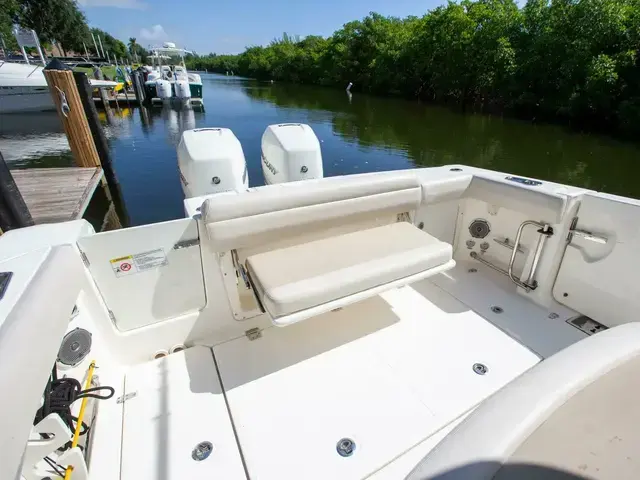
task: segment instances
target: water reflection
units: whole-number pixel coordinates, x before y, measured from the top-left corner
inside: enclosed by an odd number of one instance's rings
[[[68,142],[62,125],[56,112],[44,112],[40,114],[17,114],[0,117],[0,149],[6,162],[13,168],[21,168],[27,166],[54,166],[63,167],[72,165],[72,158],[70,154]]]
[[[245,94],[255,100],[288,109],[302,109],[329,114],[333,133],[364,148],[375,147],[403,152],[415,165],[430,166],[459,163],[545,179],[628,196],[640,197],[640,189],[635,178],[640,172],[638,149],[636,145],[620,142],[610,138],[571,132],[561,126],[532,124],[516,120],[477,114],[461,114],[445,108],[423,105],[416,102],[358,95],[345,99],[343,92],[326,89],[274,84],[275,85],[245,86]]]
[[[105,113],[100,113],[131,225],[138,225],[184,217],[183,195],[177,168],[176,148],[184,129],[215,127],[229,127],[241,142],[248,168],[250,186],[263,184],[260,138],[269,124],[300,122],[310,124],[321,142],[325,176],[329,176],[455,163],[461,163],[592,188],[640,198],[640,188],[635,180],[640,168],[637,146],[618,142],[609,138],[571,133],[558,126],[538,126],[502,118],[479,115],[462,115],[449,110],[396,99],[370,97],[356,93],[350,97],[342,90],[263,83],[248,79],[202,74],[206,113],[197,109],[139,108],[120,103],[120,109],[113,108],[114,120],[108,125]],[[30,166],[70,166],[74,163],[57,116],[54,111],[48,115],[0,116],[0,151],[10,160],[12,168]]]
[[[148,126],[148,133],[152,132],[153,121],[154,117],[162,119],[162,123],[166,131],[167,138],[170,144],[177,147],[183,131],[196,128],[196,124],[204,119],[204,110],[195,110],[189,106],[185,106],[181,108],[177,108],[166,105],[161,108],[155,108],[147,110],[150,122]]]

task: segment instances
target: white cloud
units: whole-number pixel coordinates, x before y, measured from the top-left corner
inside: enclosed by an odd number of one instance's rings
[[[152,42],[158,42],[162,41],[167,40],[168,36],[162,25],[156,24],[158,25],[154,25],[149,29],[143,27],[140,31],[139,36],[141,40]]]
[[[127,9],[132,9],[143,10],[147,8],[147,4],[142,2],[138,0],[78,0],[79,4],[85,7],[91,8],[92,7],[109,7]]]

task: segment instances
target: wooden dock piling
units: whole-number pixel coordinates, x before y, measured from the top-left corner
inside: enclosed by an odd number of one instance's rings
[[[92,98],[92,88],[89,83],[86,74],[82,72],[74,72],[73,75],[82,103],[90,130],[97,150],[100,163],[104,172],[105,178],[108,185],[111,199],[115,204],[117,213],[127,222],[128,216],[122,197],[121,188],[114,169],[111,155],[106,137],[102,126],[99,119],[97,110]]]
[[[106,174],[106,181],[102,179],[102,185],[109,202],[116,202],[119,211],[124,211],[124,206],[121,200],[121,195],[116,175],[113,170],[107,142],[102,131],[91,95],[91,90],[85,75],[74,77],[74,73],[70,70],[63,70],[45,69],[44,73],[65,131],[76,164],[80,167],[91,167],[103,169]]]
[[[145,94],[143,78],[141,71],[136,70],[132,72],[131,77],[135,95],[137,102],[138,100],[138,105],[141,105],[146,101]]]
[[[86,74],[82,72],[73,72],[74,81],[78,90],[80,100],[86,117],[87,123],[95,145],[99,163],[102,167],[110,187],[115,186],[118,182],[117,178],[113,170],[111,157],[106,137],[101,124],[100,124],[95,104],[92,100],[92,89],[88,81]]]
[[[72,71],[56,70],[45,70],[44,73],[57,109],[62,121],[76,165],[82,167],[99,167],[101,164],[78,91],[75,82]]]
[[[98,88],[99,96],[101,100],[107,119],[108,124],[114,124],[114,115],[111,109],[110,102],[106,90],[103,88]],[[100,68],[94,68],[94,78],[98,80],[103,80],[104,76]]]

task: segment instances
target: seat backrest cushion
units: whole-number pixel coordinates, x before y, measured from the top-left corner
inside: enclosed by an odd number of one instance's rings
[[[323,230],[345,222],[356,223],[361,220],[416,210],[420,206],[421,190],[418,179],[411,172],[386,172],[382,174],[371,174],[336,177],[257,188],[249,192],[235,195],[220,195],[209,199],[204,203],[202,212],[212,249],[218,252],[263,245],[291,235],[297,235],[310,230]]]
[[[450,172],[448,176],[433,178],[430,177],[421,181],[422,195],[422,205],[427,206],[453,200],[458,200],[464,196],[473,178],[472,174],[463,174]]]

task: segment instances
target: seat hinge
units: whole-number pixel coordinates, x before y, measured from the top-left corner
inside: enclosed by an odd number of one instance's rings
[[[117,404],[121,404],[137,396],[137,391],[133,391],[135,392],[130,392],[121,396],[117,398],[116,402]]]
[[[262,337],[262,334],[260,328],[256,327],[245,331],[245,332],[246,337],[251,341],[256,340]]]
[[[196,239],[184,240],[180,241],[174,244],[173,248],[174,250],[178,250],[191,247],[194,246],[200,245],[200,239],[198,238],[194,238]]]
[[[397,214],[396,221],[399,222],[407,222],[411,223],[411,220],[409,212],[405,212]]]
[[[79,250],[81,258],[85,266],[88,267],[90,266],[90,262],[86,254],[81,250]]]

